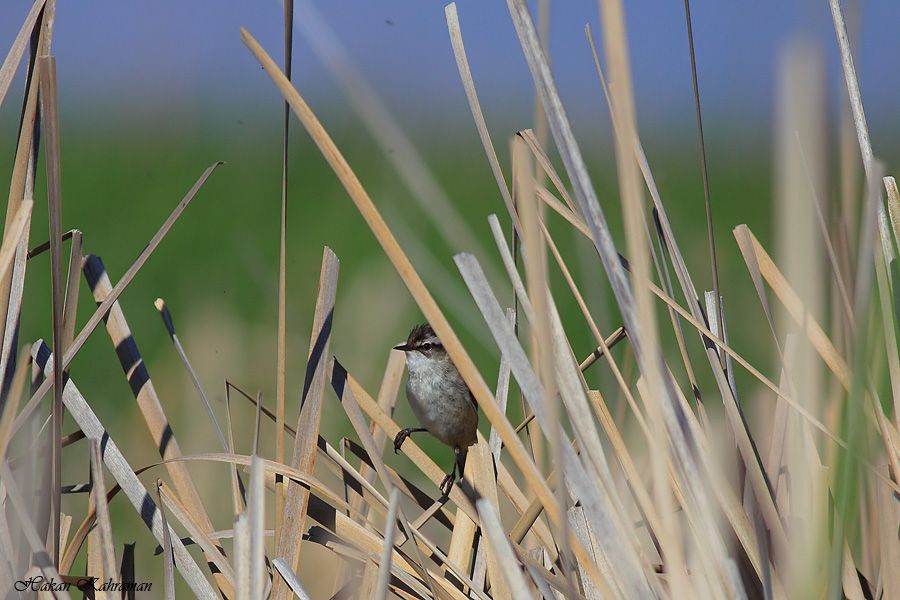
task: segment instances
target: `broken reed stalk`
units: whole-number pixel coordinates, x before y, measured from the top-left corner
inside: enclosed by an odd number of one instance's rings
[[[316,457],[315,441],[318,437],[323,407],[323,397],[329,368],[331,332],[333,323],[339,262],[336,255],[326,246],[323,254],[318,293],[311,334],[305,378],[300,400],[301,407],[297,425],[291,462],[292,466],[306,472],[313,473]],[[278,535],[279,541],[276,550],[276,555],[287,559],[287,563],[293,569],[297,568],[300,551],[300,540],[304,527],[308,502],[308,490],[294,484],[288,484],[286,498],[283,505],[282,528]],[[285,579],[275,578],[272,595],[276,600],[288,598],[289,588]]]
[[[154,301],[154,305],[160,314],[166,329],[182,362],[187,370],[192,382],[200,397],[209,418],[215,430],[219,442],[224,452],[229,452],[229,445],[222,430],[214,411],[194,369],[191,364],[176,332],[171,314],[167,305],[163,299],[158,298]]]
[[[710,190],[705,137],[704,133],[695,49],[694,42],[690,0],[684,0],[684,7],[687,37],[688,41],[694,104],[698,135],[698,147],[700,158],[701,176],[703,188],[709,250],[713,287],[715,298],[721,298],[718,263],[712,213],[712,202]],[[721,310],[717,310],[716,320],[720,323],[724,321],[724,316]]]

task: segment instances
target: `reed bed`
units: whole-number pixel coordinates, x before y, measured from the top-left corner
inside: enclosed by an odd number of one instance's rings
[[[199,598],[306,598],[310,580],[330,598],[486,599],[561,598],[900,598],[900,361],[897,342],[900,192],[873,152],[841,8],[829,0],[855,139],[842,137],[842,173],[863,165],[864,192],[843,183],[840,207],[828,208],[819,117],[823,114],[817,54],[799,44],[785,55],[777,111],[777,248],[766,248],[748,226],[735,223],[732,239],[716,239],[710,215],[717,199],[708,186],[698,82],[693,70],[714,290],[698,289],[668,216],[670,209],[640,142],[621,0],[601,0],[602,47],[585,31],[613,126],[620,207],[594,184],[558,93],[545,50],[547,2],[540,2],[538,28],[523,0],[507,1],[536,92],[535,126],[494,141],[482,110],[456,5],[445,7],[450,46],[496,188],[496,202],[485,210],[494,246],[484,247],[419,160],[411,144],[314,14],[301,22],[312,45],[339,74],[364,122],[382,147],[397,147],[393,165],[452,246],[459,241],[499,259],[485,264],[472,252],[453,257],[459,273],[439,276],[462,282],[469,297],[454,297],[500,356],[497,374],[476,365],[441,306],[324,126],[291,81],[294,5],[285,1],[285,68],[279,66],[248,30],[239,35],[285,101],[275,406],[229,382],[224,421],[207,396],[163,299],[155,304],[204,409],[217,444],[199,455],[182,452],[118,300],[219,165],[213,163],[193,184],[129,269],[114,283],[99,257],[84,253],[91,232],[62,232],[58,98],[53,50],[55,0],[36,0],[0,69],[0,103],[23,61],[27,79],[0,252],[0,375],[0,589],[5,597],[27,595],[16,582],[35,577],[65,585],[40,593],[71,598],[84,578],[138,585],[133,546],[116,547],[110,504],[129,504],[155,539],[164,575],[151,592],[172,599],[178,588]],[[390,355],[379,391],[365,389],[332,342],[341,261],[330,248],[323,250],[298,420],[290,423],[286,371],[303,357],[287,355],[288,143],[294,117],[322,155],[469,386],[483,417],[477,444],[470,449],[463,480],[444,498],[436,488],[446,472],[410,437],[402,449],[412,467],[398,469],[387,444],[403,426],[392,417],[406,367],[400,352]],[[78,387],[77,355],[103,323],[159,455],[156,465],[135,465],[116,443],[129,433],[107,428]],[[758,334],[771,346],[772,365],[755,365],[728,339],[730,313],[717,272],[725,269],[746,271],[769,327]],[[52,340],[34,340],[18,326],[29,260],[49,252],[52,277]],[[599,323],[582,279],[558,241],[575,234],[593,246],[588,274],[610,289],[616,304],[607,330]],[[46,175],[50,238],[44,245],[32,241],[35,180]],[[232,410],[237,402],[251,404],[255,419],[251,453],[236,453]],[[188,468],[228,465],[214,497],[200,495]],[[91,478],[84,485],[62,485],[63,456],[80,459]],[[97,306],[85,324],[75,323],[82,275]],[[346,416],[353,434],[336,440],[322,424],[327,412]],[[314,573],[303,556],[314,545],[332,556],[334,568]],[[718,263],[715,242],[739,247],[743,264]],[[621,209],[625,246],[617,247],[605,213]],[[78,514],[61,512],[61,495],[82,493]],[[208,506],[230,501],[232,521],[213,520]],[[573,296],[581,314],[560,314],[558,300]],[[603,370],[605,384],[595,390],[584,377],[587,370]],[[523,421],[508,418],[516,393],[526,408]],[[573,330],[593,336],[591,348],[571,343]],[[498,143],[510,146],[508,165],[495,150]],[[78,428],[63,436],[65,413]],[[498,301],[512,289],[513,307]],[[36,172],[41,149],[47,173]]]

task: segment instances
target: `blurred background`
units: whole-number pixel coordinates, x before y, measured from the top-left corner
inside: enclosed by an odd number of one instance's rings
[[[120,301],[184,452],[216,451],[214,435],[152,304],[157,296],[167,300],[186,350],[221,415],[226,378],[274,406],[281,167],[282,97],[238,38],[244,25],[280,63],[283,52],[283,5],[278,2],[126,2],[90,0],[58,3],[53,48],[57,63],[62,124],[63,227],[83,230],[85,252],[101,255],[115,284],[202,170],[216,160],[225,160]],[[486,218],[496,212],[507,229],[509,222],[471,117],[450,46],[442,2],[346,0],[342,2],[298,2],[295,17],[294,82],[338,144],[491,382],[496,376],[497,353],[452,263],[453,253],[467,250],[500,273]],[[773,187],[772,132],[779,59],[785,47],[800,38],[820,49],[824,73],[827,203],[837,203],[839,122],[846,96],[827,2],[810,0],[741,2],[694,1],[692,11],[722,283],[733,345],[767,374],[769,339],[757,333],[766,325],[730,229],[743,222],[770,248]],[[332,351],[375,394],[390,350],[422,316],[328,166],[292,116],[288,229],[288,422],[295,422],[323,245],[332,247],[342,261]],[[639,0],[626,6],[640,134],[657,182],[698,287],[711,288],[684,8],[680,1]],[[608,114],[584,32],[586,23],[599,33],[597,5],[589,2],[550,2],[549,49],[558,85],[618,242],[624,247]],[[535,127],[533,86],[504,2],[459,1],[458,6],[464,40],[486,119],[508,178],[508,138],[518,130]],[[900,156],[896,144],[900,5],[893,0],[869,0],[845,3],[875,151],[892,173]],[[109,428],[134,433],[121,443],[135,468],[158,459],[105,332],[97,331],[73,365],[72,376]],[[621,324],[590,246],[561,226],[558,239],[605,333]],[[30,262],[31,274],[23,311],[22,342],[51,337],[49,258],[46,254]],[[9,186],[24,78],[20,71],[0,112],[0,186]],[[570,295],[560,279],[556,297],[581,355],[594,348]],[[0,46],[9,47],[32,3],[8,0],[0,6]],[[32,246],[47,239],[43,164],[38,174]],[[253,409],[236,399],[238,450],[250,448]],[[85,285],[80,305],[80,324],[94,310]],[[325,427],[349,432],[344,422],[326,409]],[[492,279],[501,301],[511,303],[507,282]],[[413,419],[401,394],[397,419],[401,424]],[[129,506],[113,503],[114,516],[131,519]],[[227,472],[223,469],[197,469],[198,479]],[[603,373],[588,373],[588,382],[602,381]],[[710,386],[706,403],[718,402]]]

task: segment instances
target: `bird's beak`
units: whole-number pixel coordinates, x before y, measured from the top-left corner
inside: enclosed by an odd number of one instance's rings
[[[406,352],[410,350],[412,350],[411,349],[407,343],[404,343],[393,347],[394,350],[398,350]]]

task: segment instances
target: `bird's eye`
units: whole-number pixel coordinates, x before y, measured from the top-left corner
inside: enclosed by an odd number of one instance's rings
[[[421,345],[420,345],[419,349],[423,351],[427,351],[431,349],[434,345],[430,343],[425,343]]]

